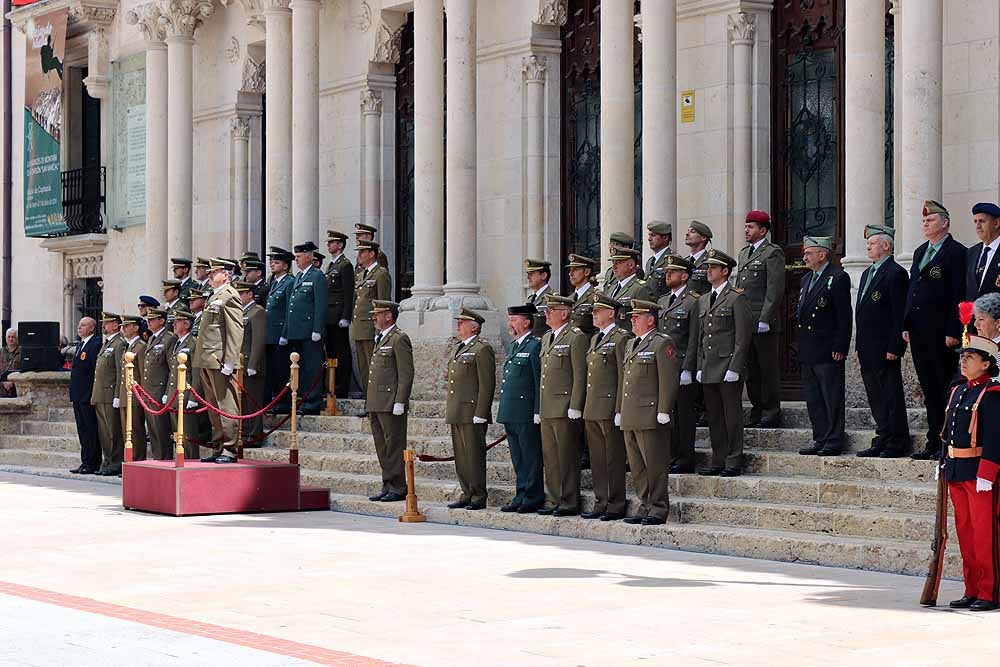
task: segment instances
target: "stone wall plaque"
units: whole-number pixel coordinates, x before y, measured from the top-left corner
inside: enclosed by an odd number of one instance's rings
[[[680,96],[681,114],[681,123],[690,123],[695,121],[695,90],[686,90],[681,92]]]
[[[108,228],[120,228],[145,224],[145,151],[146,147],[145,124],[145,52],[140,52],[113,63],[112,77],[112,111],[110,125],[110,159],[106,160],[107,174],[107,196]]]
[[[124,163],[123,168],[125,172],[125,217],[145,216],[146,194],[146,184],[145,180],[146,164],[146,123],[145,104],[128,107],[126,111],[126,129]]]

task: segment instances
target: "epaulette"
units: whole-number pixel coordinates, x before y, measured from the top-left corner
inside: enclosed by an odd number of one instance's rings
[[[744,293],[745,291],[745,289],[740,287],[732,287],[732,290],[740,294]]]
[[[692,291],[688,293],[696,299],[700,298],[702,295],[699,294],[699,293]]]
[[[644,285],[648,282],[642,279],[637,279],[637,283],[641,285]]]
[[[573,327],[572,329],[574,332],[582,334],[583,333],[581,329],[577,327]]]

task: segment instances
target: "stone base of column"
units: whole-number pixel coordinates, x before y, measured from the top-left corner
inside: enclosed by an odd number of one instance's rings
[[[473,309],[486,319],[480,336],[494,347],[498,362],[502,360],[503,350],[501,336],[505,320],[488,298],[479,294],[454,294],[430,296],[416,296],[401,302],[398,326],[409,335],[413,344],[415,375],[412,398],[416,400],[442,400],[446,397],[448,356],[453,345],[457,342],[454,318],[462,307]]]

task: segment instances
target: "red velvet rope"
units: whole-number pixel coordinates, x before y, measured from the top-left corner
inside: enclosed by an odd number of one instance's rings
[[[291,414],[287,414],[276,424],[268,431],[251,439],[245,441],[245,444],[255,444],[264,440],[267,438],[289,421]],[[194,445],[210,447],[213,443],[203,441],[199,439],[191,437],[187,437],[186,440]]]
[[[267,405],[255,412],[245,415],[234,415],[227,413],[212,405],[203,397],[197,393],[193,386],[190,390],[192,396],[205,407],[212,412],[226,418],[241,420],[247,420],[260,416],[269,411],[279,402],[290,389],[289,385],[285,385],[281,392]]]
[[[148,394],[148,392],[140,385],[136,383],[131,386],[133,394],[144,411],[151,416],[159,416],[168,412],[178,396],[178,392],[176,388],[166,403],[161,404]],[[159,407],[155,408],[149,407],[144,398]]]

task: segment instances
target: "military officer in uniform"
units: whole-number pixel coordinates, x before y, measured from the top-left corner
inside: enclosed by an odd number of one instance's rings
[[[290,267],[294,257],[292,253],[284,249],[272,245],[268,253],[271,275],[265,309],[267,318],[265,382],[267,386],[266,396],[268,404],[278,395],[289,381],[290,367],[288,344],[280,345],[288,313],[288,298],[291,292],[294,279],[289,273]],[[290,395],[275,406],[275,412],[286,413],[290,411]]]
[[[140,336],[144,342],[148,340],[149,336],[149,332],[146,317],[150,308],[159,308],[160,302],[152,296],[146,295],[139,295],[137,307],[140,318]]]
[[[745,293],[750,303],[755,324],[746,373],[747,393],[752,405],[748,425],[772,428],[780,426],[780,382],[779,339],[782,329],[780,306],[785,291],[785,257],[783,249],[766,238],[772,226],[768,213],[754,210],[747,214],[745,222],[745,237],[747,244],[740,252],[738,274],[736,283]]]
[[[562,516],[577,515],[580,510],[580,442],[583,437],[582,412],[585,406],[588,339],[584,333],[569,323],[573,299],[549,293],[546,297],[546,320],[551,330],[543,336],[541,350],[540,409],[546,501],[546,506],[539,510],[539,514]]]
[[[910,454],[911,442],[903,386],[901,366],[907,343],[902,338],[903,317],[909,280],[906,270],[894,261],[894,228],[881,225],[867,225],[865,231],[868,258],[874,263],[861,275],[855,311],[857,330],[855,342],[862,378],[876,424],[876,434],[869,449],[857,452],[858,457],[874,457],[893,458]]]
[[[184,305],[180,299],[180,281],[175,279],[162,280],[162,290],[164,298],[163,308],[168,314],[168,324],[170,323],[172,311]]]
[[[625,350],[615,421],[624,433],[628,459],[640,505],[636,512],[624,521],[631,524],[656,525],[665,523],[669,508],[668,483],[671,432],[669,426],[676,399],[680,372],[680,365],[675,345],[669,336],[657,331],[658,303],[633,298],[630,313],[634,337],[629,341]]]
[[[635,240],[632,235],[622,232],[613,232],[609,238],[609,256],[615,255],[617,250],[621,248],[631,249],[635,249]],[[603,292],[610,294],[617,282],[613,267],[609,266],[604,274],[601,288]],[[644,278],[644,274],[641,268],[637,269],[638,278]]]
[[[325,260],[326,256],[317,250],[313,252],[313,259],[312,263],[314,268],[318,270],[322,271],[322,267]]]
[[[750,346],[753,327],[751,307],[742,289],[732,287],[729,282],[731,272],[736,266],[736,260],[719,250],[712,248],[708,254],[708,277],[711,288],[709,292],[701,296],[698,304],[699,320],[698,368],[695,379],[702,385],[712,446],[711,466],[698,471],[702,475],[740,476],[742,470],[743,438],[742,381]]]
[[[353,315],[350,326],[350,336],[356,347],[360,385],[367,395],[369,381],[370,365],[375,346],[376,330],[372,313],[372,305],[374,301],[389,301],[391,297],[391,279],[386,269],[377,263],[377,256],[380,251],[378,244],[371,241],[359,241],[357,245],[357,269],[355,275],[355,289]]]
[[[317,248],[312,241],[294,246],[296,265],[300,270],[290,288],[287,316],[279,345],[283,340],[290,352],[298,352],[301,356],[299,364],[305,384],[299,391],[308,392],[315,379],[323,371],[324,353],[322,338],[325,328],[328,299],[326,277],[312,265],[313,255]],[[322,381],[310,393],[301,395],[302,414],[318,414],[324,403],[324,395]]]
[[[193,327],[193,333],[197,336],[200,330],[206,299],[207,296],[211,294],[212,289],[210,288],[206,291],[196,286],[191,288],[187,298],[185,300],[188,310],[194,314]]]
[[[123,315],[121,333],[126,343],[125,353],[132,352],[135,356],[133,362],[133,379],[137,382],[142,382],[146,345],[140,335],[140,317],[133,315]],[[131,429],[134,461],[146,460],[147,446],[144,410],[133,396],[132,419]],[[130,388],[121,381],[118,395],[120,408],[119,413],[124,434],[128,420],[126,402],[129,398]],[[123,359],[122,368],[124,369],[125,363]]]
[[[672,421],[670,474],[686,474],[694,471],[694,451],[697,415],[696,405],[702,401],[701,386],[693,377],[697,371],[699,332],[699,299],[701,295],[690,287],[690,277],[695,270],[694,264],[689,260],[670,254],[665,265],[668,293],[659,299],[659,331],[670,336],[674,344],[680,367],[679,385],[675,410]]]
[[[190,275],[192,264],[191,259],[180,257],[175,257],[170,259],[174,279],[180,281],[179,288],[179,292],[180,298],[186,298],[190,290],[194,286],[194,282]]]
[[[502,512],[532,513],[538,510],[544,502],[544,490],[542,482],[542,453],[540,423],[540,341],[531,333],[537,308],[531,304],[508,307],[508,325],[512,340],[507,350],[501,385],[497,421],[504,425],[516,480],[515,495],[511,502],[501,508]]]
[[[209,276],[212,292],[195,345],[193,367],[200,373],[204,399],[209,403],[227,414],[238,414],[237,391],[233,375],[241,365],[240,356],[243,340],[243,311],[239,295],[230,283],[237,264],[228,260],[212,258]],[[237,432],[236,420],[221,416],[209,409],[208,413],[212,428],[213,453],[201,462],[235,463],[236,457],[226,454],[222,450],[235,451]]]
[[[624,518],[626,509],[626,493],[625,488],[626,466],[625,440],[622,431],[615,423],[618,393],[626,347],[630,337],[627,331],[617,326],[617,312],[622,305],[605,294],[596,292],[592,296],[593,320],[597,332],[590,338],[587,356],[587,387],[583,415],[587,447],[589,451],[595,497],[595,505],[592,511],[581,515],[585,519],[617,520]]]
[[[378,244],[374,244],[374,240],[377,230],[373,226],[360,223],[355,223],[355,239],[359,246],[361,242],[373,243],[377,253],[377,264],[388,272],[388,261],[387,257]],[[391,292],[391,283],[389,291]]]
[[[583,255],[571,254],[567,266],[570,283],[574,290],[570,295],[574,302],[571,319],[572,325],[582,330],[588,337],[593,335],[596,330],[592,318],[593,296],[596,291],[593,281],[593,276],[596,269],[596,261]]]
[[[487,494],[486,479],[486,431],[492,420],[492,403],[496,381],[496,363],[494,349],[479,336],[485,320],[479,313],[463,307],[456,317],[456,334],[459,341],[450,352],[448,367],[448,392],[446,404],[446,423],[450,425],[456,472],[461,489],[461,498],[447,506],[452,509],[480,510],[486,507]]]
[[[551,278],[551,263],[545,260],[533,259],[528,258],[524,261],[527,286],[531,292],[527,298],[526,303],[535,306],[538,312],[536,313],[532,332],[534,336],[540,339],[549,330],[544,313],[545,301],[547,295],[553,292],[548,284]]]
[[[265,263],[256,257],[244,257],[241,261],[243,268],[244,279],[243,282],[252,285],[253,291],[254,301],[262,307],[266,306],[268,289],[269,285],[264,279]]]
[[[666,292],[664,263],[667,255],[671,253],[670,245],[672,240],[672,229],[670,224],[662,221],[651,221],[647,226],[647,240],[652,254],[645,262],[645,274],[651,296],[649,300],[654,301]]]
[[[194,276],[192,288],[197,287],[203,291],[210,290],[211,286],[209,278],[210,264],[210,260],[202,257],[197,257],[192,264]]]
[[[188,358],[186,365],[186,386],[193,386],[199,394],[204,395],[200,388],[199,374],[193,369],[193,355],[196,339],[192,332],[194,314],[182,309],[176,309],[174,313],[174,331],[176,338],[169,355],[169,377],[161,402],[165,403],[178,387],[178,379],[179,353],[185,353]],[[200,438],[201,426],[202,421],[207,421],[207,416],[203,414],[185,414],[184,423],[184,454],[186,459],[197,459],[200,455],[198,445],[191,442],[190,438]],[[196,409],[199,405],[186,393],[178,396],[177,405],[184,401],[186,411]],[[177,414],[170,413],[170,431],[177,432]]]
[[[267,316],[265,310],[255,301],[254,284],[247,282],[237,282],[235,287],[240,297],[243,310],[243,322],[244,330],[241,352],[244,371],[243,388],[245,395],[241,401],[242,415],[256,413],[265,403],[266,364],[265,359],[267,328]],[[263,430],[263,416],[257,416],[244,422],[242,433],[245,447],[260,447]]]
[[[610,294],[611,298],[626,305],[633,299],[647,300],[647,301],[656,299],[647,282],[639,278],[636,272],[640,257],[639,251],[621,248],[610,258],[617,280]],[[628,308],[620,309],[618,325],[631,332],[631,321],[627,314]],[[667,255],[663,255],[664,260]],[[662,263],[659,268],[662,269]]]
[[[353,264],[348,260],[344,253],[348,237],[343,232],[328,230],[327,246],[331,259],[325,273],[328,285],[328,299],[326,323],[326,357],[337,360],[335,394],[337,398],[348,398],[352,373],[352,358],[349,331],[353,310],[355,294],[355,277]]]
[[[707,246],[713,237],[713,233],[709,226],[697,220],[691,220],[685,236],[685,244],[689,249],[690,253],[687,259],[693,265],[687,285],[689,289],[699,294],[706,293],[711,289],[707,276],[707,266],[704,262],[707,258]]]
[[[803,455],[837,456],[842,452],[845,442],[845,360],[849,349],[853,320],[850,299],[851,282],[848,275],[830,262],[833,250],[833,239],[829,237],[807,237],[803,238],[803,259],[810,271],[803,277],[797,312],[799,332],[799,361],[804,394],[813,432],[813,444],[800,450]]]
[[[170,374],[170,356],[177,339],[175,335],[166,329],[166,311],[156,308],[149,308],[146,318],[150,335],[146,343],[146,350],[140,383],[148,395],[163,402]],[[146,430],[148,434],[152,451],[152,457],[157,460],[173,459],[173,447],[170,415],[166,413],[156,416],[146,413]]]
[[[95,368],[94,384],[91,400],[97,415],[99,438],[102,450],[102,462],[99,470],[96,474],[104,476],[120,475],[124,448],[121,418],[119,416],[120,400],[119,395],[123,379],[124,363],[123,358],[127,345],[120,333],[121,317],[117,314],[104,312],[101,319],[104,341],[98,353]]]
[[[371,363],[366,404],[376,450],[382,473],[382,491],[368,499],[373,501],[394,502],[405,500],[406,488],[403,454],[407,439],[407,411],[415,373],[412,345],[408,335],[397,327],[398,304],[390,301],[374,300],[371,305],[373,325],[377,331]],[[370,265],[383,271],[373,260]]]

